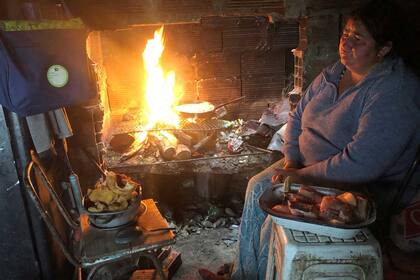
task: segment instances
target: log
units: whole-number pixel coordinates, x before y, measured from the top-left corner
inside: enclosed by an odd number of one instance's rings
[[[133,143],[135,144],[139,144],[138,143],[134,143],[135,142],[135,138],[134,136],[130,134],[125,133],[123,134],[114,135],[110,141],[110,143],[109,144],[111,149],[117,152],[122,153],[126,152],[130,147]]]
[[[131,146],[130,145],[130,150],[129,150],[122,155],[119,160],[121,162],[126,161],[130,159],[140,153],[145,151],[149,146],[148,137],[147,138],[147,133],[141,133],[137,135],[136,135],[135,139]]]
[[[160,154],[164,160],[173,160],[176,154],[176,149],[178,142],[175,136],[167,132],[163,131],[160,132],[155,134],[156,137],[158,141],[155,141],[155,144],[158,146]]]
[[[187,147],[191,147],[192,143],[192,139],[193,140],[191,136],[181,131],[174,131],[174,134],[177,138],[179,142],[187,146]]]
[[[142,151],[144,144],[141,144],[131,149],[127,152],[122,155],[119,159],[120,162],[123,162],[128,160],[129,159],[130,159],[138,154]]]
[[[195,144],[202,140],[202,139],[206,137],[206,135],[203,131],[195,130],[186,130],[182,132],[184,133],[190,137],[191,137],[191,144]]]
[[[191,150],[186,145],[182,144],[178,144],[176,150],[175,159],[179,160],[183,160],[190,159],[191,157]]]
[[[196,144],[192,147],[192,152],[194,152],[198,151],[202,149],[213,141],[215,140],[215,133],[211,133],[213,134],[207,136],[202,139]]]

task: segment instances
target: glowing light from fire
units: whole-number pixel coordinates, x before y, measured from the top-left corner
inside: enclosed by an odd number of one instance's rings
[[[146,114],[148,123],[147,127],[150,128],[156,127],[156,125],[163,124],[176,127],[179,123],[179,118],[176,112],[173,110],[177,97],[175,93],[175,72],[173,71],[165,72],[161,66],[160,59],[164,50],[163,26],[154,32],[154,38],[147,41],[147,44],[143,53],[143,58],[146,75],[145,95],[147,103]],[[146,112],[142,112],[143,115]]]

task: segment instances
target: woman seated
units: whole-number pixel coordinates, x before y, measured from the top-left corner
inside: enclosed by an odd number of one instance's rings
[[[396,190],[414,158],[420,139],[420,85],[419,80],[404,63],[400,53],[401,44],[408,43],[400,40],[396,7],[388,2],[372,1],[351,14],[346,23],[340,40],[339,49],[340,60],[322,71],[310,85],[294,111],[290,113],[287,125],[284,150],[284,158],[252,178],[248,184],[240,230],[239,247],[230,279],[265,279],[271,224],[265,213],[259,208],[258,199],[263,192],[272,185],[273,174],[275,180],[278,175],[291,176],[293,182],[299,182],[358,190],[360,185],[368,186],[368,190],[379,205],[378,213],[380,217],[392,200]],[[219,279],[205,270],[201,270],[200,274],[207,279]]]

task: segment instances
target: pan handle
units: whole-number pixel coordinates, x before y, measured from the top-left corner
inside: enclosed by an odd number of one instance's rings
[[[242,96],[237,98],[236,98],[226,102],[219,105],[215,106],[214,110],[215,110],[229,104],[239,101],[245,98],[247,96]]]

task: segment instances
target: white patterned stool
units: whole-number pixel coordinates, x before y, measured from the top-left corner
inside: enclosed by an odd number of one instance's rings
[[[266,280],[292,280],[296,279],[307,280],[351,280],[359,279],[370,280],[383,279],[382,260],[381,252],[378,242],[367,229],[363,229],[355,237],[348,239],[342,239],[314,234],[312,233],[288,229],[274,223],[270,241],[270,249],[267,267]]]

